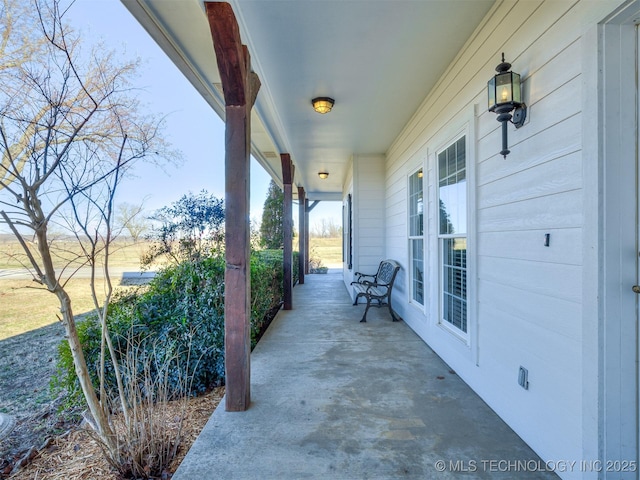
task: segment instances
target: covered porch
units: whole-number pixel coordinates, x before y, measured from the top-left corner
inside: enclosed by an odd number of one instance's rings
[[[386,309],[370,309],[367,323],[358,323],[365,305],[352,306],[340,271],[331,271],[326,275],[309,275],[305,284],[294,287],[294,309],[280,311],[251,356],[252,402],[245,413],[225,411],[223,402],[214,413],[173,478],[177,480],[218,478],[233,479],[330,478],[334,479],[377,478],[455,478],[465,471],[473,478],[558,478],[549,470],[557,465],[546,464],[403,322],[391,322]]]

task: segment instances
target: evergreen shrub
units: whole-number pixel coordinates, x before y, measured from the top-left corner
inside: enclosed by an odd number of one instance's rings
[[[224,383],[224,286],[225,258],[220,256],[187,261],[166,268],[159,272],[147,287],[118,296],[108,307],[108,328],[120,361],[133,349],[152,360],[151,364],[163,365],[168,373],[170,390],[177,394],[181,392],[186,374],[189,378],[188,394],[197,395],[218,384]],[[251,348],[255,346],[271,318],[282,302],[282,250],[253,252],[251,256]],[[82,403],[83,399],[75,372],[68,343],[65,339],[59,346],[57,372],[52,381],[52,392],[67,391],[67,405]],[[97,315],[93,314],[78,324],[78,333],[94,384],[98,390],[101,340],[101,329]],[[105,360],[105,381],[108,391],[116,387],[113,365],[107,353]],[[297,255],[293,270],[297,276]]]

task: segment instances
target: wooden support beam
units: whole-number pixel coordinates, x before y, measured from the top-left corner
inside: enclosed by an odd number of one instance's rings
[[[249,51],[241,42],[237,21],[230,4],[222,2],[206,2],[205,6],[213,41],[225,99],[225,231],[226,266],[225,275],[225,369],[226,381],[225,410],[230,411],[245,411],[250,405],[250,298],[251,294],[250,275],[250,227],[249,220],[250,188],[250,126],[251,110],[261,84],[256,74],[251,71]]]
[[[292,184],[294,176],[295,170],[295,166],[294,166],[289,154],[281,154],[281,161],[283,177],[283,184]]]
[[[231,5],[225,2],[205,2],[206,11],[210,27],[225,99],[225,106],[243,106],[247,104],[246,98],[247,92],[247,72],[250,68],[245,61],[246,56],[245,47],[241,41],[239,28]]]
[[[305,272],[306,258],[305,249],[307,233],[306,228],[305,201],[305,196],[306,196],[304,188],[299,186],[298,189],[298,196],[299,210],[298,214],[299,228],[299,243],[298,247],[299,253],[299,261],[298,265],[299,275],[299,284],[305,284]]]
[[[292,310],[292,305],[293,278],[292,273],[293,256],[292,253],[293,228],[292,205],[292,185],[295,169],[289,154],[281,154],[281,160],[283,176],[283,189],[284,193],[283,210],[283,240],[284,244],[283,259],[283,282],[284,310]]]

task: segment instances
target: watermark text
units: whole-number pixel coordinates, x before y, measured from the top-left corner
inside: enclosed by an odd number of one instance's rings
[[[636,461],[627,461],[621,460],[611,461],[589,460],[561,460],[553,461],[531,460],[515,460],[487,459],[475,460],[471,459],[461,460],[442,459],[435,462],[434,466],[437,472],[508,472],[512,473],[523,472],[552,472],[556,473],[571,472],[610,472],[617,473],[638,471],[638,465]]]

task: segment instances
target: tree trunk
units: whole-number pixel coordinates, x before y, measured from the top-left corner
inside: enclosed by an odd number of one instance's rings
[[[117,441],[108,419],[107,406],[101,405],[91,381],[86,362],[78,336],[70,298],[58,279],[56,275],[47,235],[47,225],[43,220],[35,230],[37,241],[38,250],[42,259],[44,270],[41,280],[47,287],[59,300],[62,319],[73,360],[76,374],[78,378],[85,398],[101,440],[112,455],[112,458],[117,458]],[[37,204],[34,209],[36,217],[45,218]]]
[[[117,454],[117,443],[115,435],[109,421],[107,411],[108,405],[100,403],[98,399],[91,381],[86,362],[79,339],[72,310],[70,298],[64,289],[57,282],[54,292],[59,300],[62,314],[62,320],[72,355],[76,374],[78,378],[84,395],[96,426],[98,435],[109,451],[113,454]]]

